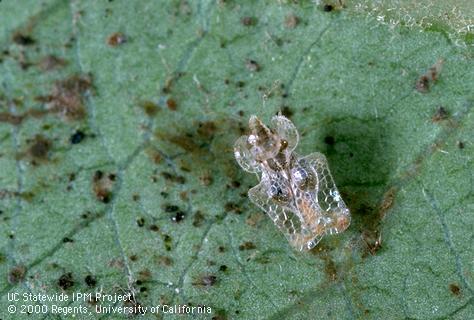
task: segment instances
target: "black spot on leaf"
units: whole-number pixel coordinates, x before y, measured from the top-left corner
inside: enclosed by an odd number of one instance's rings
[[[323,11],[328,12],[329,12],[333,11],[334,7],[334,6],[330,4],[327,4],[323,6]]]
[[[71,135],[70,140],[71,144],[77,144],[81,142],[85,137],[85,133],[80,130],[78,130],[73,134]]]
[[[225,265],[221,265],[219,268],[220,271],[224,272],[228,270],[228,267]]]
[[[178,211],[179,209],[179,207],[175,205],[165,205],[164,210],[166,211],[164,212],[169,212],[169,213]]]
[[[36,41],[29,35],[21,33],[22,32],[15,32],[12,37],[13,42],[19,45],[25,46],[29,46],[35,44]]]
[[[145,219],[142,217],[138,218],[137,217],[136,223],[137,221],[137,225],[140,227],[143,227],[145,223]]]
[[[185,217],[185,213],[181,211],[179,211],[175,213],[171,218],[172,221],[177,223],[181,222],[184,218]]]
[[[60,277],[57,282],[58,286],[64,290],[66,290],[74,286],[75,282],[74,281],[73,276],[71,272],[69,272],[60,276]]]
[[[326,136],[324,139],[324,141],[326,144],[331,146],[335,144],[335,140],[333,136]]]
[[[96,278],[92,275],[87,275],[84,280],[87,286],[91,288],[95,287],[97,283],[97,282]]]
[[[447,119],[449,115],[449,113],[444,107],[440,106],[441,107],[438,107],[434,114],[433,113],[432,120],[434,122],[438,122]]]

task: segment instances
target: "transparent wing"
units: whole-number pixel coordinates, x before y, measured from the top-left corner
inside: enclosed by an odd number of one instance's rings
[[[304,220],[294,206],[292,197],[286,198],[285,191],[281,191],[279,183],[275,183],[282,178],[271,177],[270,179],[268,176],[256,186],[250,189],[248,193],[250,200],[261,209],[267,213],[277,227],[285,236],[295,249],[299,250],[310,249],[317,245],[323,235],[314,233],[305,226]]]
[[[258,163],[250,151],[248,147],[248,136],[245,135],[240,137],[236,141],[234,145],[234,155],[238,163],[244,170],[248,172],[255,173],[260,171]]]
[[[272,127],[280,138],[286,140],[288,144],[287,150],[290,152],[295,149],[298,143],[299,139],[299,135],[297,129],[291,121],[285,117],[280,115],[276,115],[271,120]]]
[[[311,194],[314,199],[315,204],[314,209],[319,211],[320,219],[320,229],[326,234],[336,234],[346,230],[350,223],[350,214],[349,210],[342,199],[330,172],[326,158],[323,154],[316,152],[307,156],[298,158],[298,167],[310,169],[317,178],[317,182],[312,190],[303,189],[304,192]]]

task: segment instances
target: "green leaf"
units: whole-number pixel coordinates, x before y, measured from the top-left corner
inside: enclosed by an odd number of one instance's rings
[[[64,319],[72,317],[52,306],[86,307],[91,314],[75,314],[78,319],[116,319],[118,314],[96,314],[95,307],[115,305],[106,301],[72,301],[73,293],[135,294],[133,301],[117,302],[115,306],[148,307],[147,319],[182,317],[168,314],[151,314],[149,307],[166,304],[208,305],[212,314],[194,314],[197,319],[466,319],[474,317],[473,202],[473,69],[472,33],[453,33],[459,23],[437,13],[453,6],[443,4],[431,12],[431,25],[378,22],[370,7],[298,1],[88,1],[51,1],[0,1],[0,229],[1,319],[23,319],[21,304],[47,308],[48,313],[33,312],[28,319]],[[352,213],[352,225],[341,235],[326,237],[313,251],[296,253],[263,212],[249,202],[245,192],[258,181],[241,170],[233,158],[232,144],[245,131],[249,115],[256,114],[266,122],[280,110],[290,117],[302,135],[297,151],[303,155],[316,151],[326,153],[335,181]],[[55,302],[8,301],[12,293],[48,294],[65,293],[70,300]],[[377,7],[377,11],[398,16],[388,7]],[[9,304],[18,307],[16,314],[7,313]],[[415,21],[425,21],[419,11],[414,11]]]

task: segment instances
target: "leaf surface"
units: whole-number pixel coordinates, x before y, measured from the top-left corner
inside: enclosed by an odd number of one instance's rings
[[[420,30],[403,26],[390,27],[350,7],[346,9],[305,1],[246,1],[240,4],[233,1],[93,1],[1,1],[0,6],[0,169],[0,251],[1,319],[17,319],[21,316],[6,313],[7,306],[26,303],[8,301],[8,293],[48,294],[81,292],[134,293],[135,300],[122,305],[148,307],[166,304],[206,305],[212,308],[212,314],[195,314],[195,318],[236,319],[465,319],[473,317],[474,266],[472,144],[474,121],[472,116],[474,72],[469,33],[463,35],[466,46],[460,46],[438,28]],[[246,191],[257,183],[256,178],[240,170],[233,158],[232,144],[246,129],[249,116],[255,113],[266,122],[279,110],[291,118],[301,135],[297,153],[304,155],[316,151],[326,154],[337,185],[352,213],[352,224],[342,235],[327,237],[310,253],[296,253],[268,218],[247,200]],[[116,319],[116,314],[95,314],[95,307],[112,303],[75,301],[39,303],[50,310],[49,314],[31,314],[30,319],[66,319],[69,315],[52,313],[52,305],[87,307],[91,314],[75,315],[81,319]],[[178,316],[148,311],[147,318],[173,318]],[[428,88],[416,85],[425,74]],[[435,65],[436,77],[428,71]]]

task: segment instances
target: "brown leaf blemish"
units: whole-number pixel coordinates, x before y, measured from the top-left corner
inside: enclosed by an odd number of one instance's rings
[[[25,116],[23,115],[16,115],[6,112],[0,112],[0,122],[4,122],[9,123],[13,125],[19,125],[23,120]]]
[[[180,76],[180,74],[176,74],[178,75],[175,75],[167,77],[167,78],[164,85],[162,89],[162,93],[167,94],[171,93],[173,85],[176,79],[178,79]]]
[[[28,150],[28,153],[31,158],[33,158],[33,161],[37,160],[42,161],[48,160],[48,156],[50,151],[52,147],[52,142],[41,135],[36,135],[31,144]]]
[[[271,261],[270,257],[269,257],[263,253],[262,254],[252,255],[254,256],[250,256],[245,260],[249,261],[252,260],[257,263],[262,264],[267,264],[271,262]]]
[[[171,251],[172,249],[172,237],[166,234],[163,234],[162,237],[164,244],[165,248],[167,251]]]
[[[179,1],[179,5],[178,5],[177,9],[174,14],[177,16],[179,15],[186,16],[191,16],[192,14],[192,9],[188,1],[184,0],[180,0],[182,1]]]
[[[8,282],[13,285],[17,284],[17,283],[21,282],[25,279],[26,271],[27,271],[25,266],[23,265],[17,265],[10,270],[8,274]]]
[[[167,256],[161,255],[155,257],[155,262],[160,265],[169,266],[171,266],[173,263],[173,259]]]
[[[433,66],[429,68],[429,70],[418,78],[415,84],[415,88],[418,92],[422,93],[426,93],[429,92],[431,84],[435,83],[438,80],[444,61],[443,59],[439,59]]]
[[[47,55],[40,60],[38,64],[39,68],[43,71],[50,71],[61,68],[67,65],[67,61],[63,59],[53,55]]]
[[[354,214],[360,214],[363,221],[364,228],[360,235],[358,247],[361,249],[362,258],[366,258],[370,255],[375,255],[382,247],[382,235],[380,230],[382,222],[385,218],[387,213],[393,206],[395,202],[396,195],[398,191],[398,187],[392,186],[384,193],[378,205],[376,205],[365,203],[361,203],[354,208]]]
[[[230,184],[228,184],[228,188],[229,187],[236,189],[240,187],[241,185],[242,184],[238,181],[236,180],[232,180]]]
[[[139,280],[143,281],[147,281],[151,280],[152,276],[152,274],[150,270],[148,269],[144,269],[140,271],[139,270],[138,277],[139,275]]]
[[[166,180],[180,184],[184,184],[186,181],[184,177],[182,176],[176,175],[166,172],[162,172],[161,174],[165,180]]]
[[[169,110],[176,111],[177,109],[177,104],[176,100],[175,100],[172,98],[168,98],[166,102],[167,106]]]
[[[446,120],[449,116],[449,112],[443,107],[441,106],[437,108],[437,109],[433,115],[432,118],[432,122],[439,122],[443,120]]]
[[[395,198],[397,191],[398,191],[396,187],[392,187],[387,191],[386,191],[380,204],[378,210],[379,219],[382,220],[385,216],[387,211],[393,206]]]
[[[461,294],[461,288],[455,283],[451,283],[449,286],[449,288],[453,295],[458,296]]]
[[[260,212],[254,212],[245,220],[246,224],[253,227],[255,226],[262,220],[263,216]]]
[[[239,249],[240,251],[247,250],[251,250],[256,248],[256,246],[253,242],[249,241],[247,241],[239,245]]]
[[[247,69],[252,72],[257,72],[261,70],[261,68],[259,64],[254,60],[250,59],[247,59],[245,64]]]
[[[123,33],[119,32],[116,32],[112,34],[107,38],[107,44],[112,47],[116,47],[123,44],[127,42],[127,38]]]
[[[362,235],[362,236],[367,247],[368,251],[372,256],[376,254],[382,247],[382,241],[381,232],[377,231],[372,232],[368,231],[365,231]],[[365,253],[364,258],[366,255]]]
[[[193,285],[198,286],[206,287],[210,287],[216,284],[218,280],[217,276],[213,275],[202,275],[204,276],[200,276],[197,280],[193,282]]]
[[[93,190],[95,194],[97,199],[102,202],[106,203],[110,202],[112,194],[112,190],[115,178],[115,174],[105,174],[102,170],[98,170],[94,173],[93,182]]]
[[[253,26],[257,25],[258,21],[259,20],[255,17],[249,16],[245,16],[247,17],[242,17],[241,20],[242,25],[243,25],[247,27]]]
[[[229,202],[225,204],[225,208],[224,206],[226,212],[233,212],[237,214],[243,213],[240,207],[235,203],[231,202]]]
[[[186,151],[191,152],[195,152],[200,149],[200,145],[193,139],[194,136],[190,133],[180,134],[182,135],[170,136],[166,136],[159,133],[156,133],[157,137],[161,139],[165,139],[174,144],[177,145]]]
[[[155,164],[160,164],[163,159],[161,153],[156,148],[152,147],[148,147],[145,151],[147,155],[152,161]]]
[[[7,197],[19,197],[29,202],[33,199],[34,195],[33,193],[29,192],[21,192],[13,191],[2,189],[0,189],[0,200],[1,200]]]
[[[86,114],[86,111],[84,99],[84,94],[92,87],[92,80],[90,76],[81,76],[75,75],[63,80],[61,80],[56,82],[52,90],[50,95],[35,97],[40,102],[47,103],[49,112],[55,113],[59,114],[67,120],[80,120],[84,118]]]
[[[160,228],[155,224],[153,224],[149,226],[149,230],[153,231],[154,232],[159,232],[160,230]]]
[[[179,169],[185,172],[190,172],[193,170],[186,164],[182,164]]]
[[[198,123],[197,134],[201,137],[206,139],[210,139],[213,137],[217,130],[217,128],[216,124],[212,121],[208,121],[204,122],[200,122]]]
[[[29,117],[39,118],[52,112],[50,110],[46,110],[30,109],[21,114],[14,114],[7,112],[0,112],[0,122],[4,122],[9,123],[13,125],[18,125],[22,123],[22,121]],[[14,98],[11,102],[16,106],[22,106],[22,101]],[[49,130],[48,125],[47,124],[43,126],[43,130]]]
[[[299,24],[300,20],[295,14],[291,13],[285,17],[285,27],[291,29],[293,29]]]
[[[200,227],[202,224],[204,220],[204,217],[200,211],[196,211],[196,213],[194,215],[193,221],[192,223],[194,227]]]
[[[119,258],[114,258],[110,260],[108,264],[109,266],[110,267],[118,269],[123,269],[125,265],[123,259]]]
[[[315,249],[311,250],[311,252],[317,255],[324,263],[324,271],[328,280],[331,281],[336,281],[338,278],[338,271],[336,263],[334,261],[330,255],[329,250],[329,248],[320,243]]]
[[[210,186],[213,182],[213,177],[208,173],[203,173],[199,178],[200,181],[203,186]]]
[[[159,110],[159,108],[157,104],[152,101],[146,100],[148,101],[143,101],[140,105],[143,109],[146,114],[150,117],[152,117],[156,115]]]
[[[416,90],[422,93],[425,93],[429,91],[429,80],[427,76],[426,75],[422,75],[417,81],[415,85]]]
[[[179,194],[180,199],[183,201],[188,201],[188,195],[187,191],[181,191]],[[193,190],[191,191],[191,192],[196,193],[192,191],[195,191]]]
[[[434,82],[434,81],[438,80],[439,74],[441,71],[444,61],[443,59],[439,59],[432,67],[431,66],[427,73],[430,80]]]

